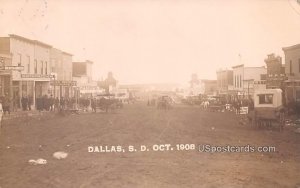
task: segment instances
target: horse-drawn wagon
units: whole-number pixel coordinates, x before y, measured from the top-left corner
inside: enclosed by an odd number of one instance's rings
[[[157,101],[157,107],[158,109],[162,109],[167,110],[171,108],[171,105],[173,101],[171,100],[173,99],[168,96],[162,96],[158,98]]]
[[[123,108],[123,104],[122,100],[118,99],[115,98],[114,95],[110,94],[105,94],[103,95],[98,95],[97,98],[93,99],[92,102],[92,108],[94,105],[95,112],[97,108],[98,109],[99,109],[106,112],[110,111],[114,112],[113,111],[118,108]]]

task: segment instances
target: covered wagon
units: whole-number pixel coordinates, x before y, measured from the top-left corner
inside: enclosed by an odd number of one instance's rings
[[[282,90],[280,89],[265,89],[261,90],[258,90],[254,92],[254,110],[252,114],[253,116],[253,123],[257,126],[261,127],[262,126],[267,126],[269,127],[274,123],[280,126],[279,127],[280,132],[283,128],[284,122],[284,112],[282,104]]]

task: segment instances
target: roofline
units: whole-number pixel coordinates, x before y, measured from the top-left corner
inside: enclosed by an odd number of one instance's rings
[[[62,53],[70,56],[73,56],[73,54],[66,52],[62,51]]]
[[[259,66],[249,67],[245,67],[244,64],[240,64],[242,65],[238,65],[231,67],[234,68],[232,69],[241,67],[248,68],[267,68],[264,66]]]
[[[282,49],[284,52],[289,50],[300,49],[300,44],[298,44],[291,46],[287,47],[283,47]]]
[[[217,80],[203,79],[200,80],[203,82],[217,82]]]
[[[74,61],[71,63],[80,63],[84,64],[88,63],[93,64],[93,62],[89,60],[85,60],[87,61]]]
[[[243,67],[246,68],[265,68],[266,70],[266,67],[264,66],[257,66],[255,67]]]
[[[232,66],[233,70],[235,68],[244,67],[244,64],[239,64],[241,65]]]
[[[228,72],[232,72],[234,70],[230,69],[223,69],[225,70],[220,69],[222,70],[217,70],[216,73]]]
[[[9,34],[10,39],[11,38],[14,38],[28,42],[34,44],[36,44],[50,48],[52,48],[52,46],[50,45],[37,40],[33,40],[17,35],[13,34]]]
[[[86,60],[86,64],[87,63],[93,64],[95,62],[88,60]]]
[[[36,44],[50,48],[52,48],[52,46],[50,45],[37,40],[33,40],[34,44]]]
[[[0,57],[11,58],[12,58],[12,54],[10,53],[0,53]]]

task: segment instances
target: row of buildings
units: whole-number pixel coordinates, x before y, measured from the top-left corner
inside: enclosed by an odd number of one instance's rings
[[[33,107],[37,98],[45,96],[45,95],[59,98],[63,97],[68,98],[77,96],[81,93],[88,93],[94,90],[99,90],[96,82],[92,80],[92,70],[93,62],[88,60],[81,62],[73,62],[73,55],[67,52],[58,49],[50,45],[37,40],[33,40],[17,35],[12,34],[5,37],[0,37],[0,96],[7,96],[11,101],[11,105],[18,108],[21,103],[21,98],[25,96],[31,99]]]
[[[300,102],[300,44],[296,45],[282,48],[284,52],[285,56],[285,65],[282,61],[282,57],[278,56],[274,54],[269,54],[264,61],[265,65],[258,67],[247,67],[243,64],[234,66],[230,69],[223,69],[217,71],[217,92],[219,95],[232,96],[236,96],[242,98],[247,98],[251,97],[256,89],[279,88],[283,90],[283,100],[285,104],[292,102]]]

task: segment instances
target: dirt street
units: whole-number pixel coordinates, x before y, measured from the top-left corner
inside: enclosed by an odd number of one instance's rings
[[[22,121],[5,121],[1,131],[0,144],[0,188],[8,188],[77,187],[81,188],[98,187],[243,187],[251,188],[264,187],[300,187],[300,135],[290,131],[279,132],[275,130],[257,130],[247,125],[241,124],[237,115],[232,113],[210,112],[204,111],[196,107],[186,106],[176,106],[170,110],[166,111],[147,106],[143,103],[125,105],[124,108],[113,113],[91,113],[44,119],[33,119],[28,122]],[[250,146],[256,149],[260,146],[274,146],[276,151],[266,152],[200,152],[199,148],[207,143],[211,146]],[[52,156],[56,151],[62,151],[69,154],[65,159],[57,159]],[[39,158],[47,160],[46,164],[33,165],[27,161]],[[128,146],[133,146],[138,151],[130,152]],[[145,146],[150,151],[140,151],[141,146]],[[121,152],[117,152],[117,146],[121,146]],[[187,144],[182,146],[176,144]]]

